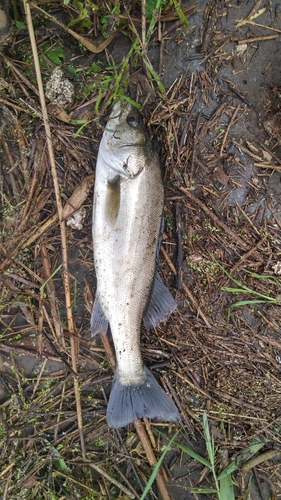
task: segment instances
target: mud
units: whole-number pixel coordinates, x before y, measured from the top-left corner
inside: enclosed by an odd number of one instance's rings
[[[266,7],[266,11],[254,21],[262,26],[246,24],[240,29],[238,23],[246,19],[256,2],[234,0],[230,2],[198,2],[199,11],[189,19],[189,32],[181,29],[167,36],[162,54],[159,43],[155,40],[154,47],[149,50],[149,57],[167,89],[174,85],[175,80],[183,75],[189,82],[196,75],[206,72],[212,83],[208,82],[208,98],[199,93],[194,106],[194,121],[200,112],[200,119],[206,124],[223,103],[243,108],[243,116],[233,124],[231,129],[232,143],[227,145],[219,166],[220,170],[206,166],[206,172],[197,167],[190,175],[196,188],[200,188],[202,177],[210,176],[210,185],[219,186],[220,194],[216,197],[218,213],[230,213],[233,207],[241,207],[248,217],[254,217],[254,224],[258,225],[274,216],[281,223],[281,174],[277,171],[263,171],[255,165],[256,161],[240,148],[242,139],[252,145],[264,143],[266,155],[268,145],[281,165],[280,122],[275,118],[281,107],[281,32],[269,30],[266,26],[281,30],[281,8],[280,1],[262,2],[260,8]],[[80,249],[70,252],[70,272],[77,282],[77,302],[75,311],[78,328],[87,335],[90,310],[85,304],[85,277],[95,287],[94,270],[86,263],[91,247],[91,206],[88,202],[88,222],[82,232],[71,231],[70,240],[81,239]],[[171,466],[170,490],[173,498],[188,500],[195,497],[185,489],[197,483],[202,471],[195,462],[188,461]],[[16,364],[27,378],[36,378],[44,363],[34,352],[34,356],[15,354]],[[116,38],[111,47],[112,58],[117,64],[127,53],[129,42],[121,35]],[[271,490],[264,481],[259,488],[254,477],[250,495],[252,500],[269,500]],[[16,384],[12,377],[11,361],[6,351],[0,355],[1,371],[7,374],[15,391]],[[44,374],[59,373],[63,368],[63,363],[56,359],[48,361],[44,368]],[[27,328],[26,343],[30,349],[33,331],[29,329],[23,317],[18,315],[19,332]],[[213,130],[209,130],[198,146],[202,160],[206,140],[216,136]],[[229,122],[229,113],[220,112],[218,125],[225,130]],[[203,440],[198,435],[198,441],[191,441],[191,447],[204,454]],[[278,34],[275,39],[254,41],[247,44],[247,39],[253,39]],[[187,284],[193,283],[187,267],[185,278]],[[236,187],[230,190],[227,182],[230,175]],[[248,318],[251,328],[255,328],[255,318]],[[209,4],[210,9],[208,20],[203,17]],[[182,133],[187,123],[183,115],[181,127]],[[50,353],[47,340],[42,353]],[[197,498],[203,500],[212,496],[198,494]],[[209,27],[207,35],[205,30],[206,22]],[[9,318],[4,318],[5,322],[9,324]],[[3,387],[3,398],[7,390]],[[238,40],[246,42],[239,45]],[[219,44],[220,50],[215,50]]]

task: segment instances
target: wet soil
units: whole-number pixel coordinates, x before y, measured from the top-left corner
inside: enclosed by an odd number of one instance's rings
[[[202,455],[206,447],[197,425],[203,410],[207,410],[216,444],[225,452],[225,464],[260,434],[267,439],[266,449],[275,449],[277,459],[255,467],[249,497],[245,495],[250,473],[241,470],[235,477],[237,498],[265,499],[281,497],[280,480],[280,441],[276,434],[280,421],[280,348],[280,307],[278,302],[244,304],[239,308],[232,307],[237,297],[242,301],[246,296],[222,291],[221,286],[235,288],[228,276],[214,263],[214,259],[239,281],[265,295],[280,297],[279,287],[281,203],[281,14],[280,1],[258,2],[259,17],[254,17],[255,1],[198,2],[198,11],[189,18],[189,30],[174,28],[167,21],[162,27],[162,32],[168,31],[160,44],[156,36],[148,51],[149,59],[160,76],[168,93],[167,102],[159,102],[146,77],[137,80],[133,70],[130,85],[132,96],[144,101],[144,115],[158,145],[165,172],[166,200],[162,258],[160,268],[178,303],[178,312],[156,332],[143,333],[143,350],[146,363],[155,366],[165,364],[173,382],[165,375],[162,379],[168,388],[175,386],[184,416],[183,426],[188,445]],[[11,393],[17,394],[23,376],[25,394],[31,394],[31,387],[40,372],[47,379],[69,376],[69,359],[54,342],[54,322],[46,326],[38,357],[38,329],[33,329],[32,301],[21,303],[15,310],[7,307],[2,315],[0,368],[3,378],[1,390],[5,408]],[[98,339],[91,341],[89,333],[89,321],[92,303],[91,290],[95,290],[91,234],[91,195],[85,201],[86,217],[82,230],[68,228],[69,270],[76,297],[74,308],[76,327],[81,337],[79,360],[84,395],[92,394],[99,408],[97,413],[86,403],[84,413],[92,447],[90,420],[104,417],[106,405],[100,386],[109,394],[111,371],[100,363],[105,354]],[[196,461],[173,450],[166,461],[172,499],[213,498],[211,494],[195,495],[186,489],[203,482],[204,472]],[[81,177],[94,171],[100,133],[90,126],[84,130],[85,142],[77,151],[83,155],[83,162],[68,145],[61,153],[62,183],[67,177],[69,194]],[[115,64],[119,64],[128,51],[128,39],[119,33],[107,50]],[[50,231],[37,242],[47,245],[53,272],[61,261],[55,251],[59,244],[58,232]],[[60,269],[53,280],[60,318],[65,321],[64,291]],[[248,276],[244,270],[274,279],[258,288],[254,276]],[[33,273],[42,266],[42,255],[35,249],[30,258],[34,260]],[[76,419],[72,400],[69,418],[72,422]],[[87,57],[79,54],[79,64],[87,64]],[[176,268],[176,276],[166,257],[167,253]],[[45,318],[52,317],[52,309],[49,303]],[[178,369],[169,368],[169,356]],[[8,269],[12,278],[17,271],[13,267]],[[105,54],[90,60],[106,60]],[[190,289],[195,302],[185,292]],[[51,202],[46,209],[54,213]],[[73,51],[69,52],[69,60],[73,60]]]

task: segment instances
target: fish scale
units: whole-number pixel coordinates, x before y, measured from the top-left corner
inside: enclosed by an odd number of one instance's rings
[[[93,227],[94,258],[97,281],[97,288],[91,323],[94,333],[106,333],[109,323],[115,349],[117,366],[108,405],[107,420],[109,425],[116,428],[121,427],[143,416],[171,421],[179,419],[178,410],[143,363],[140,344],[141,324],[143,318],[146,329],[155,326],[168,317],[175,308],[176,303],[159,276],[155,277],[156,255],[164,201],[164,191],[159,161],[138,111],[125,101],[119,101],[113,109],[101,141],[97,160],[94,196]]]

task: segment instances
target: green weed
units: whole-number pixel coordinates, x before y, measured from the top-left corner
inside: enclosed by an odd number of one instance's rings
[[[61,44],[52,44],[47,43],[42,46],[42,51],[45,56],[54,64],[58,66],[60,66],[64,60],[65,59],[65,55],[63,47]],[[40,57],[40,62],[42,68],[44,65],[44,60],[43,56]],[[46,63],[45,66],[46,68]]]
[[[211,434],[206,413],[203,413],[203,432],[206,448],[208,458],[203,457],[187,446],[175,440],[176,434],[172,439],[167,446],[164,451],[171,446],[172,441],[177,448],[185,453],[202,465],[208,468],[212,474],[213,478],[213,486],[200,486],[193,488],[188,488],[191,493],[200,494],[205,494],[214,493],[217,499],[218,500],[235,500],[234,489],[234,483],[232,475],[235,472],[241,467],[245,467],[250,460],[266,443],[258,437],[251,442],[248,448],[242,449],[236,457],[236,458],[230,461],[227,467],[222,470],[218,470],[219,468],[220,449],[215,444],[214,439]],[[168,437],[157,429],[155,430],[166,438]],[[157,472],[161,466],[157,464]],[[162,455],[159,460],[159,462],[163,460]]]
[[[48,282],[53,278],[62,267],[62,264],[60,264],[48,278],[45,282],[41,285],[40,290],[43,290]]]
[[[181,8],[180,4],[177,0],[173,0],[173,3],[176,11],[185,28],[188,30],[189,26],[188,21],[186,17]]]
[[[231,304],[231,307],[237,307],[246,305],[250,305],[264,303],[273,303],[277,304],[281,302],[278,297],[273,297],[270,295],[264,294],[250,288],[231,276],[225,269],[224,267],[217,262],[217,264],[224,273],[237,287],[221,287],[221,290],[226,291],[230,293],[246,293],[254,296],[258,298],[252,299],[247,299],[238,301]],[[279,286],[281,291],[281,285],[280,281],[273,276],[269,275],[260,275],[244,269],[242,271],[248,274],[252,277],[256,279],[263,280],[269,279],[275,283]]]
[[[157,463],[154,468],[145,488],[140,499],[140,500],[144,500],[152,485],[155,479],[163,461],[167,452],[168,452],[171,446],[179,432],[180,431],[177,431],[166,446],[165,447]]]

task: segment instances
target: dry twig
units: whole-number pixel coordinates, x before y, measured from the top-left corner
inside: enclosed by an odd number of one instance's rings
[[[205,323],[208,328],[211,328],[210,322],[202,311],[191,291],[189,290],[185,284],[186,283],[182,283],[182,287],[190,300],[194,307],[197,312],[198,316],[202,316],[201,317]],[[177,275],[177,271],[165,249],[164,249],[162,244],[161,249],[161,251],[165,258],[174,275],[176,276]]]
[[[70,334],[75,332],[75,328],[72,311],[70,288],[68,269],[67,240],[66,226],[63,217],[63,210],[57,174],[53,148],[51,132],[46,105],[42,81],[39,61],[30,8],[30,4],[24,0],[24,5],[34,60],[41,106],[46,134],[47,144],[55,193],[61,233],[62,258],[63,266],[63,279],[65,292],[66,310],[68,327]],[[78,425],[80,437],[82,453],[83,459],[85,456],[85,447],[83,431],[82,411],[81,404],[78,377],[73,378],[74,383],[76,400]],[[72,335],[70,338],[72,367],[75,373],[77,373],[77,350],[78,344]]]

